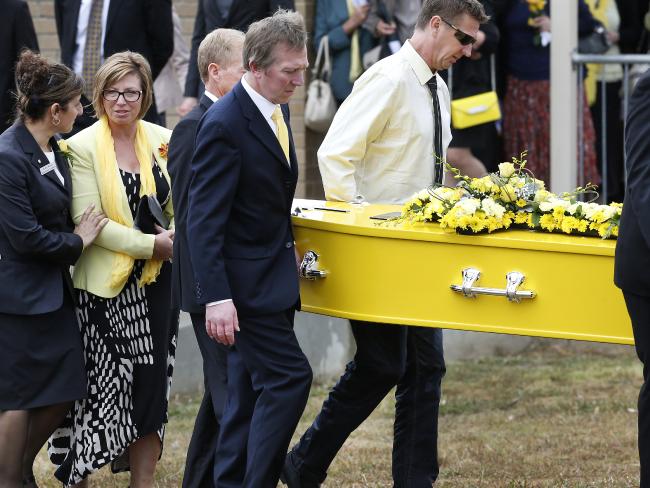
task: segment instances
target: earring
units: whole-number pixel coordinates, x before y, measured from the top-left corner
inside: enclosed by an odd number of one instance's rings
[[[60,123],[60,119],[58,118],[53,118],[52,121],[53,125],[58,126]]]

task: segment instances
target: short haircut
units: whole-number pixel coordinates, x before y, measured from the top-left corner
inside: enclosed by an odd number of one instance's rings
[[[417,20],[416,27],[421,30],[425,29],[432,17],[437,16],[441,17],[451,22],[456,21],[461,15],[466,14],[482,24],[486,23],[489,19],[482,4],[477,0],[424,0]]]
[[[250,70],[250,64],[255,63],[259,69],[266,69],[275,61],[273,57],[274,49],[277,45],[286,44],[290,49],[301,50],[306,47],[307,39],[307,33],[302,15],[296,12],[279,9],[274,15],[251,24],[246,34],[243,51],[243,63],[246,70]]]
[[[232,29],[220,28],[214,30],[207,35],[199,45],[197,57],[198,70],[201,78],[205,84],[208,80],[208,66],[213,63],[217,64],[223,67],[229,66],[240,58],[245,36],[243,32]]]
[[[16,104],[15,108],[18,116],[23,120],[27,118],[34,120],[42,119],[53,104],[58,103],[64,111],[67,110],[67,104],[82,93],[83,83],[81,78],[65,65],[51,61],[30,50],[26,49],[21,52],[15,69],[16,99]]]
[[[93,86],[93,96],[92,103],[97,117],[100,118],[105,114],[103,103],[103,92],[109,86],[130,74],[135,74],[140,78],[142,90],[141,101],[141,107],[137,118],[142,119],[152,104],[153,98],[153,81],[150,66],[146,59],[139,53],[129,51],[125,51],[114,54],[104,61],[96,73]]]

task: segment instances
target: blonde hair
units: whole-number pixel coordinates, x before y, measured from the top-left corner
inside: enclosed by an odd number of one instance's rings
[[[217,64],[221,67],[226,67],[233,63],[242,56],[241,52],[245,36],[243,32],[234,29],[220,28],[214,30],[207,35],[200,44],[198,49],[197,60],[198,68],[200,76],[203,82],[207,83],[209,77],[208,70],[208,66],[213,63]]]
[[[146,59],[138,53],[127,51],[116,53],[111,56],[101,65],[96,74],[93,86],[93,96],[92,103],[97,117],[100,118],[105,114],[103,103],[103,91],[109,86],[130,74],[135,74],[140,78],[142,91],[140,111],[138,115],[138,119],[142,119],[152,104],[153,100],[153,81],[150,66]]]

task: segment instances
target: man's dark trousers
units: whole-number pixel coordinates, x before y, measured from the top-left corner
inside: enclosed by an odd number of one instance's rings
[[[397,385],[393,453],[393,478],[395,488],[429,488],[438,475],[437,446],[437,427],[442,378],[445,372],[441,329],[370,323],[350,321],[357,346],[355,357],[346,367],[346,371],[332,390],[323,405],[321,412],[288,456],[308,486],[324,482],[328,467],[347,438],[372,412],[391,389]]]
[[[293,331],[294,309],[283,312],[253,316],[238,316],[240,331],[236,333],[235,345],[228,350],[228,393],[216,455],[215,484],[218,488],[276,488],[290,441],[307,401],[312,379],[311,367],[300,347]]]
[[[185,472],[182,488],[204,488],[214,486],[214,476],[216,463],[215,455],[227,390],[227,347],[210,338],[207,334],[205,327],[205,313],[191,313],[190,315],[196,338],[203,360],[203,367],[205,391],[196,419],[186,458],[186,469],[192,472]]]
[[[628,312],[631,319],[636,351],[637,355],[643,365],[643,377],[644,381],[638,397],[638,446],[640,462],[640,488],[650,488],[650,482],[650,297],[633,294],[624,291],[624,296]]]

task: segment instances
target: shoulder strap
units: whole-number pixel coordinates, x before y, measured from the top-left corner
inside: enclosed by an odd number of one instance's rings
[[[327,81],[331,72],[331,63],[330,58],[328,36],[323,36],[320,41],[316,59],[312,73],[312,77],[315,79],[319,79]]]

